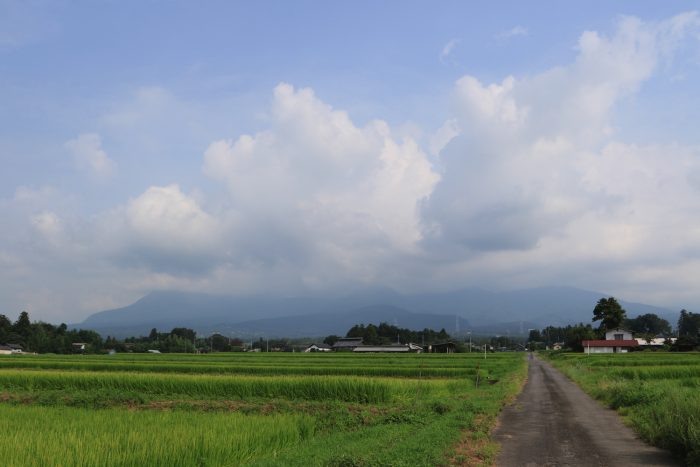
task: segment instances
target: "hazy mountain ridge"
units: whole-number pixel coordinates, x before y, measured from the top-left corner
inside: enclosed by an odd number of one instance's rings
[[[333,334],[339,334],[344,335],[347,330],[356,324],[364,324],[385,322],[404,328],[419,330],[424,328],[454,330],[458,322],[459,329],[464,330],[469,328],[469,322],[463,318],[453,315],[447,315],[411,312],[404,309],[388,305],[373,305],[346,312],[317,313],[313,314],[263,319],[239,323],[231,327],[229,332],[244,335],[256,335],[260,334],[293,337],[321,336]]]
[[[517,334],[530,328],[591,321],[593,307],[598,299],[609,294],[566,287],[545,287],[505,292],[495,292],[474,288],[439,293],[401,294],[389,289],[374,289],[366,293],[358,292],[342,297],[241,297],[165,291],[152,292],[134,303],[125,307],[96,313],[74,326],[98,331],[104,335],[118,336],[145,335],[154,327],[162,331],[178,327],[190,327],[205,335],[214,331],[241,336],[264,334],[270,336],[320,336],[328,334],[344,334],[353,324],[385,321],[405,328],[420,329],[427,327],[455,332],[458,316],[460,331],[488,332]],[[677,317],[676,312],[663,308],[620,300],[630,317],[646,313],[655,313],[675,324]]]

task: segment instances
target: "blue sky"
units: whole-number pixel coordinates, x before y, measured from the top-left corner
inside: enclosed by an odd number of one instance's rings
[[[235,293],[313,293],[379,285],[405,290],[438,290],[475,285],[495,289],[567,284],[614,293],[628,299],[670,306],[699,307],[700,297],[687,277],[700,271],[700,226],[693,218],[700,200],[699,138],[700,24],[692,2],[328,2],[61,2],[0,1],[0,211],[5,227],[0,237],[0,311],[12,315],[25,308],[39,319],[72,321],[100,309],[127,304],[153,288]]]

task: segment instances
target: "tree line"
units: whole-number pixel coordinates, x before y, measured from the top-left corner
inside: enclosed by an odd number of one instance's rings
[[[69,329],[64,322],[58,326],[40,321],[32,323],[27,312],[23,311],[14,323],[7,316],[0,314],[0,344],[11,344],[20,345],[25,352],[66,354],[78,352],[83,353],[106,353],[112,350],[119,352],[145,352],[155,350],[165,353],[175,352],[180,353],[207,352],[229,352],[242,351],[247,347],[253,350],[264,351],[285,351],[300,350],[306,344],[287,339],[257,339],[248,344],[237,338],[230,338],[219,333],[215,333],[207,337],[197,336],[196,331],[185,327],[178,327],[166,332],[160,332],[153,327],[148,335],[121,339],[108,335],[105,340],[96,331]],[[85,344],[84,350],[73,346],[75,342]]]
[[[364,345],[382,345],[415,343],[421,345],[423,344],[428,345],[435,343],[449,341],[451,337],[444,328],[439,331],[426,328],[421,331],[417,331],[405,328],[400,328],[382,321],[379,325],[371,324],[357,324],[350,328],[344,337],[353,338],[362,337]],[[340,337],[336,335],[330,335],[325,338],[323,342],[329,345],[333,345]]]
[[[69,329],[64,322],[57,326],[43,322],[31,322],[27,312],[23,311],[14,323],[4,315],[0,314],[0,344],[20,344],[24,350],[41,353],[70,353],[74,350],[72,344],[77,342],[84,343],[92,350],[102,349],[103,341],[100,335],[96,331]]]

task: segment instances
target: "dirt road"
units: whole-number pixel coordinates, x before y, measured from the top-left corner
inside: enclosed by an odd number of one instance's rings
[[[529,361],[528,382],[514,404],[506,408],[501,415],[495,437],[502,447],[496,465],[501,467],[530,466],[674,466],[681,465],[665,452],[647,445],[636,436],[632,430],[625,426],[614,411],[603,407],[583,392],[579,387],[550,365],[535,357]]]

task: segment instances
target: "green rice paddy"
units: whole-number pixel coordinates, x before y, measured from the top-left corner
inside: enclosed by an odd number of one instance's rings
[[[519,391],[526,373],[524,354],[490,354],[406,355],[300,354],[218,354],[207,355],[125,354],[106,356],[13,355],[0,357],[0,419],[13,428],[0,444],[0,458],[6,466],[110,465],[128,466],[260,465],[349,466],[390,465],[490,465],[497,447],[487,439],[499,410]]]

